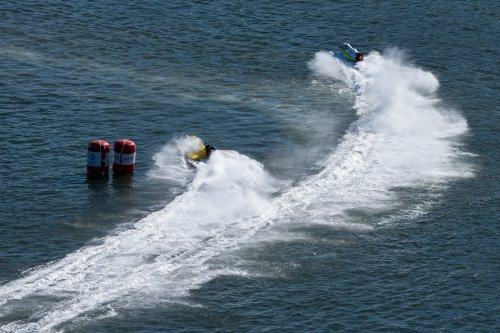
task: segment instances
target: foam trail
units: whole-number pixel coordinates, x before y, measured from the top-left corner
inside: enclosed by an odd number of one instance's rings
[[[281,197],[285,210],[301,213],[320,223],[339,224],[350,210],[381,211],[397,207],[398,198],[393,188],[440,186],[453,179],[473,176],[473,171],[460,149],[459,136],[469,131],[465,119],[455,111],[443,108],[436,94],[440,82],[430,73],[405,63],[403,54],[395,48],[383,56],[378,53],[371,53],[353,69],[346,66],[325,52],[319,52],[309,63],[310,69],[318,76],[340,80],[352,88],[355,95],[355,109],[360,118],[353,123],[335,150],[324,160],[324,169],[317,175],[312,176]]]
[[[57,330],[60,324],[70,322],[74,325],[83,324],[88,320],[102,317],[102,313],[116,314],[115,309],[128,306],[141,307],[175,300],[221,272],[208,266],[207,260],[234,246],[253,229],[251,222],[253,217],[261,215],[270,208],[270,202],[267,198],[274,190],[272,177],[265,172],[261,164],[247,157],[231,151],[215,151],[207,164],[201,164],[188,190],[163,209],[136,223],[132,228],[103,238],[98,245],[84,247],[60,260],[28,272],[26,276],[0,287],[0,323],[6,323],[0,327],[1,332],[40,332]],[[21,318],[10,322],[9,318],[16,318],[21,312]]]
[[[174,139],[165,145],[160,152],[156,153],[153,157],[155,164],[153,169],[148,172],[148,175],[152,178],[165,180],[175,184],[184,185],[193,178],[193,172],[187,166],[184,157],[186,153],[200,149],[203,143],[199,137],[186,135],[186,136]]]
[[[222,267],[211,265],[210,260],[258,238],[269,238],[269,228],[273,226],[324,224],[329,226],[361,230],[374,228],[369,219],[352,223],[350,212],[355,209],[369,212],[391,210],[391,218],[395,217],[394,211],[404,212],[407,207],[402,207],[395,188],[416,188],[441,187],[453,179],[473,176],[473,170],[461,151],[459,136],[468,131],[466,120],[455,111],[444,108],[436,95],[439,83],[432,74],[405,63],[399,51],[394,50],[383,56],[373,52],[353,70],[318,53],[309,65],[315,74],[344,82],[354,91],[355,109],[359,117],[351,126],[338,145],[322,162],[323,169],[272,199],[276,184],[260,163],[235,152],[216,150],[208,163],[200,165],[186,191],[163,209],[134,224],[131,228],[105,237],[96,245],[89,245],[57,261],[27,272],[25,276],[0,287],[0,332],[56,331],[70,325],[80,326],[89,321],[114,315],[123,308],[147,308],[174,301],[218,275],[232,273],[245,274],[227,265]],[[180,175],[190,177],[182,167],[182,152],[189,139],[180,139],[171,143],[155,157],[156,165],[150,176],[169,179],[164,170],[173,169]],[[416,199],[416,206],[426,208],[422,200]]]
[[[315,54],[315,58],[308,63],[310,69],[314,72],[325,77],[330,77],[342,81],[348,85],[352,85],[353,82],[352,77],[354,75],[355,71],[341,63],[340,60],[331,56],[329,52],[321,51]]]

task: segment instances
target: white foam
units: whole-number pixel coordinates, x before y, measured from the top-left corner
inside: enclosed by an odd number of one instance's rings
[[[172,140],[165,145],[160,152],[156,153],[153,157],[154,163],[154,168],[147,173],[152,179],[160,179],[168,181],[175,184],[181,185],[185,184],[193,178],[193,172],[187,166],[184,157],[186,153],[200,149],[203,143],[199,137],[186,135]]]
[[[12,321],[1,327],[0,331],[8,332],[55,331],[64,323],[79,324],[118,313],[121,308],[145,308],[179,300],[191,290],[221,274],[247,274],[229,265],[212,265],[211,260],[257,240],[276,239],[280,234],[268,229],[274,224],[285,231],[287,224],[296,225],[322,224],[335,228],[357,231],[370,230],[373,226],[362,221],[350,221],[349,212],[355,209],[370,213],[398,207],[398,196],[392,189],[399,187],[423,187],[443,184],[455,178],[472,176],[471,166],[465,162],[457,137],[467,131],[466,121],[456,111],[444,109],[436,95],[439,84],[432,74],[406,64],[398,51],[393,49],[387,56],[371,53],[353,70],[319,52],[310,64],[316,74],[344,82],[354,91],[356,98],[355,109],[359,117],[343,137],[340,143],[322,163],[323,170],[271,199],[271,194],[276,193],[276,182],[257,161],[232,151],[215,151],[208,163],[199,165],[195,172],[183,169],[183,153],[201,143],[188,137],[174,140],[155,156],[155,167],[150,174],[152,178],[173,180],[182,178],[189,185],[186,191],[161,210],[132,225],[130,229],[119,231],[100,240],[98,244],[86,246],[60,260],[29,271],[21,278],[0,287],[0,321],[17,312],[26,313],[25,318]],[[416,209],[401,209],[404,214],[428,207],[419,201]]]
[[[315,73],[324,76],[331,77],[335,79],[340,80],[349,85],[353,84],[352,77],[354,71],[350,68],[341,63],[339,59],[332,57],[330,53],[323,51],[319,51],[315,56],[308,64],[309,68]]]
[[[207,164],[201,164],[188,190],[163,209],[136,223],[132,228],[104,238],[98,245],[85,247],[58,261],[28,272],[25,277],[0,287],[0,318],[20,307],[29,314],[28,322],[21,320],[12,322],[2,327],[3,331],[9,332],[52,331],[61,323],[87,320],[85,315],[106,306],[121,307],[131,304],[137,306],[170,301],[184,295],[221,272],[210,268],[206,261],[232,247],[253,228],[250,221],[271,207],[268,195],[275,190],[272,177],[265,172],[261,164],[247,157],[231,151],[215,151]],[[40,308],[33,307],[36,298],[50,297],[51,301]],[[225,273],[231,272],[230,268],[224,268]],[[106,313],[116,313],[107,309]]]
[[[397,205],[397,196],[391,189],[398,187],[423,187],[435,184],[444,184],[454,178],[473,176],[472,167],[463,160],[458,137],[469,130],[465,119],[456,111],[443,108],[436,94],[440,82],[430,73],[405,63],[402,55],[396,48],[383,55],[376,53],[371,53],[353,69],[338,61],[325,52],[318,52],[309,65],[316,75],[343,81],[351,87],[356,96],[355,109],[360,118],[350,126],[342,141],[324,162],[324,169],[287,193],[283,197],[283,206],[291,210],[307,211],[314,219],[336,223],[338,217],[353,209],[382,210]]]

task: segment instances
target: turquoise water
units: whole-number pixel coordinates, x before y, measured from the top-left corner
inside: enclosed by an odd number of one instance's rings
[[[31,4],[13,1],[0,4],[0,137],[3,149],[0,155],[0,331],[127,332],[265,331],[494,332],[500,329],[498,293],[500,270],[497,246],[499,241],[498,57],[499,11],[497,3],[427,1],[412,5],[396,2],[372,3],[336,2],[174,2],[148,1],[129,5],[118,2],[59,2]],[[138,148],[135,176],[86,179],[87,142],[103,138],[111,143],[122,138],[134,139]],[[186,168],[181,154],[191,143],[192,134],[219,148],[208,163],[196,169]],[[348,40],[368,56],[356,70],[346,69],[323,53]]]

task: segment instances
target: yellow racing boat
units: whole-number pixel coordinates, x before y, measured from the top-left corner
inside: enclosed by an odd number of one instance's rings
[[[185,159],[187,163],[194,166],[194,163],[200,162],[208,160],[212,152],[215,151],[215,147],[209,145],[205,145],[203,144],[201,148],[197,150],[189,152],[185,154]]]

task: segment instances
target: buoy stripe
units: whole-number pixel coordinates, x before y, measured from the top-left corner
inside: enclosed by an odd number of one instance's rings
[[[88,151],[87,165],[93,167],[101,167],[101,154],[100,152],[96,152]]]
[[[114,154],[114,163],[121,165],[131,165],[135,164],[135,161],[136,153],[128,154],[124,154],[116,152]]]
[[[107,172],[107,168],[109,167],[109,162],[110,146],[106,141],[102,140],[97,140],[89,143],[87,159],[87,166],[89,171],[103,172]]]

